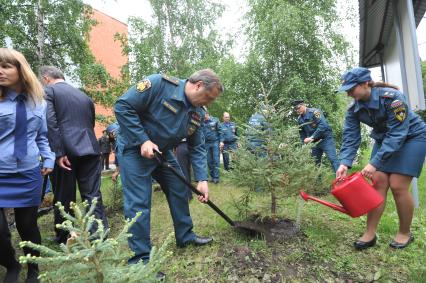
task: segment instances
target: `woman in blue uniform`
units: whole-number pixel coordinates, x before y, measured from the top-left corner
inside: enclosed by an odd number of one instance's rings
[[[11,236],[4,213],[4,208],[14,208],[16,225],[19,235],[23,241],[30,241],[37,244],[41,244],[41,238],[37,223],[37,210],[41,200],[42,176],[51,172],[54,165],[54,154],[50,149],[47,138],[46,111],[46,104],[43,99],[44,92],[40,83],[22,54],[12,49],[0,48],[0,181],[0,264],[6,267],[7,271],[4,282],[17,282],[21,268],[15,257],[15,253],[11,241]],[[38,282],[38,266],[34,264],[28,264],[27,282]],[[38,252],[24,247],[24,253],[38,256]],[[44,161],[41,170],[38,163],[41,155]]]
[[[385,83],[373,83],[369,69],[357,67],[347,72],[342,77],[343,81],[339,91],[344,91],[355,100],[347,111],[345,121],[342,147],[340,153],[340,165],[336,173],[337,178],[345,176],[355,157],[361,141],[360,122],[372,127],[371,136],[375,141],[369,163],[363,168],[362,173],[365,177],[373,178],[376,182],[375,188],[385,199],[389,188],[391,189],[396,205],[399,221],[399,230],[390,245],[393,248],[404,248],[415,239],[410,230],[413,215],[414,203],[409,188],[412,178],[420,176],[426,153],[426,126],[422,119],[410,109],[406,102],[405,96],[393,86]],[[363,235],[354,243],[354,247],[359,250],[365,249],[374,246],[377,240],[376,230],[385,206],[385,201],[381,206],[370,212],[367,217],[367,226]]]

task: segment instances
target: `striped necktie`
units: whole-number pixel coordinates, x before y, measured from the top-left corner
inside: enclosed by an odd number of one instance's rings
[[[15,132],[14,155],[17,159],[22,160],[27,154],[27,114],[25,104],[26,96],[22,94],[19,94],[16,99],[17,103],[16,104],[16,111]]]

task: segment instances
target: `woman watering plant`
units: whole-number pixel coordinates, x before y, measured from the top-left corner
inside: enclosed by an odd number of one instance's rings
[[[365,68],[357,67],[345,73],[342,77],[342,85],[339,90],[354,98],[354,102],[347,110],[344,127],[342,147],[340,153],[340,165],[336,173],[337,178],[345,177],[354,160],[361,141],[360,122],[372,127],[371,136],[375,141],[370,160],[360,173],[366,177],[376,180],[375,188],[385,199],[389,188],[391,189],[396,205],[399,221],[399,230],[390,245],[393,248],[405,248],[415,239],[410,230],[413,215],[414,203],[409,188],[412,178],[420,175],[426,155],[426,126],[422,119],[408,107],[405,96],[390,84],[373,82],[369,70]],[[366,230],[362,236],[353,244],[358,251],[374,246],[377,240],[376,230],[385,206],[385,201],[382,205],[368,213]]]
[[[4,282],[18,282],[21,266],[15,258],[15,253],[11,241],[11,236],[4,213],[3,208],[14,208],[16,225],[19,234],[22,240],[40,244],[41,238],[37,223],[37,210],[41,201],[42,177],[52,171],[55,157],[50,148],[47,140],[46,109],[46,104],[43,99],[44,92],[41,85],[32,71],[27,61],[22,54],[12,49],[0,48],[0,182],[0,265],[6,266],[7,270]],[[28,270],[26,282],[38,282],[38,266],[34,264],[28,264]],[[37,257],[40,253],[24,247],[24,253]],[[39,166],[39,156],[43,156],[42,170]]]

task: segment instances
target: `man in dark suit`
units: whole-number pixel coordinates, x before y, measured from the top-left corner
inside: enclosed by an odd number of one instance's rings
[[[54,203],[60,201],[68,213],[70,201],[76,202],[76,180],[78,185],[82,199],[91,202],[96,196],[98,203],[95,212],[95,217],[103,220],[103,224],[107,229],[108,225],[102,202],[102,198],[100,189],[101,171],[100,149],[94,132],[95,118],[95,111],[93,102],[86,94],[66,83],[62,72],[54,66],[44,66],[40,68],[40,77],[45,88],[47,107],[48,138],[52,149],[56,155],[56,164],[52,176],[52,181],[54,196]],[[67,232],[55,228],[57,242],[65,242],[68,236]],[[55,224],[62,223],[63,219],[57,209],[55,209]]]
[[[110,138],[108,135],[106,130],[103,130],[103,136],[98,139],[98,143],[100,147],[101,155],[101,166],[102,170],[109,170],[109,159],[111,151],[111,145]]]

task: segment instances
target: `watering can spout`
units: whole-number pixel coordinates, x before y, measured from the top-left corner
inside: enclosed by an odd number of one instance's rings
[[[309,195],[303,191],[302,192],[301,190],[300,195],[305,201],[311,200],[319,203],[329,207],[340,212],[350,215],[349,213],[343,206],[332,203],[315,197]]]

